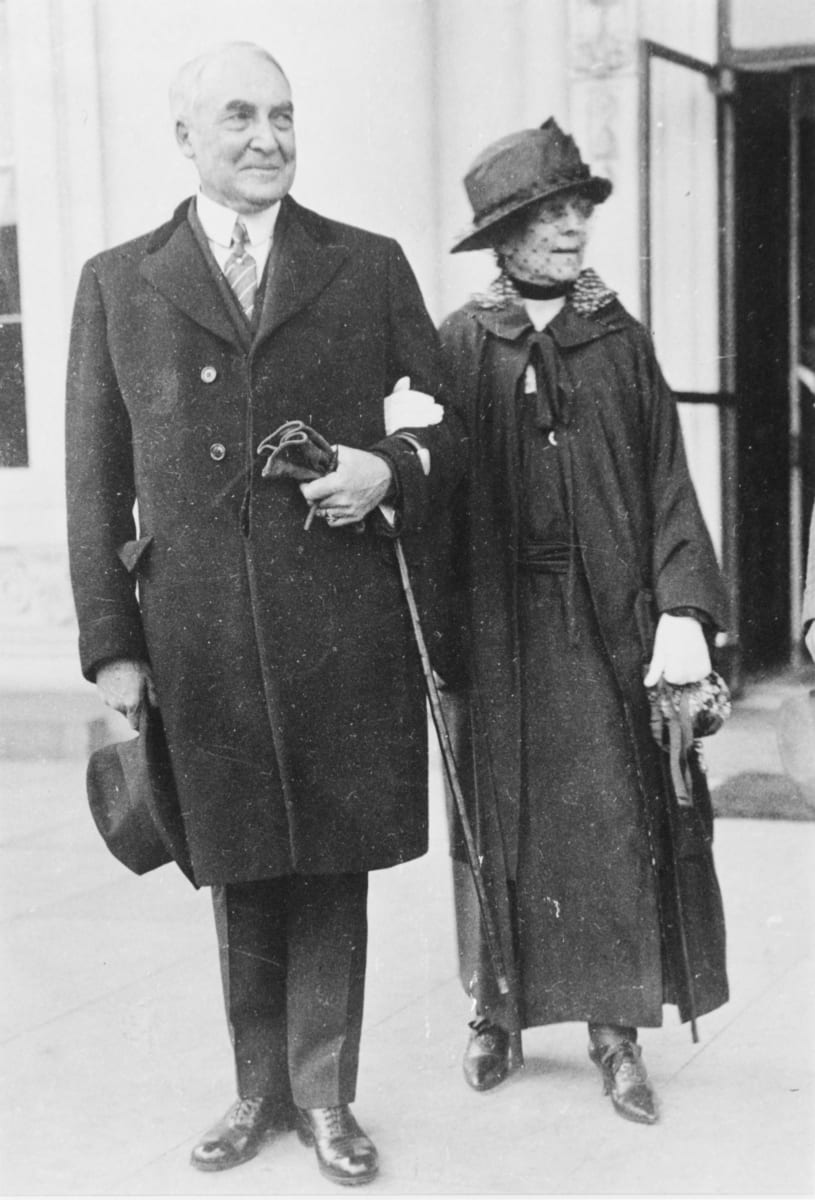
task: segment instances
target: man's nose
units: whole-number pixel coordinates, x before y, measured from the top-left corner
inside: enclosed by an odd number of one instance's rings
[[[254,148],[269,153],[281,148],[279,133],[271,119],[260,117],[254,122],[250,144]]]

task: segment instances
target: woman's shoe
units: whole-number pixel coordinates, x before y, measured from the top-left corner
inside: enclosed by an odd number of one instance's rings
[[[469,1023],[470,1035],[463,1059],[463,1070],[466,1082],[476,1091],[486,1091],[500,1084],[506,1077],[509,1071],[510,1036],[508,1032],[484,1018],[480,1018]]]
[[[604,1093],[610,1096],[615,1110],[624,1118],[638,1123],[653,1124],[658,1120],[655,1096],[648,1080],[642,1057],[641,1047],[633,1040],[625,1038],[617,1042],[605,1045],[592,1041],[589,1046],[589,1056],[602,1072],[604,1084]]]

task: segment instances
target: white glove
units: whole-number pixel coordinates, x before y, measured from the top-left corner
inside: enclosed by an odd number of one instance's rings
[[[402,377],[397,381],[391,394],[384,399],[385,434],[390,435],[402,428],[423,427],[439,423],[444,415],[443,407],[437,404],[431,395],[411,389],[409,377]]]
[[[693,617],[663,613],[659,619],[656,632],[652,657],[644,682],[645,687],[654,687],[662,676],[669,684],[680,685],[700,681],[711,673],[711,661],[706,641],[700,623]]]
[[[383,399],[385,430],[388,436],[403,428],[423,428],[440,422],[445,414],[442,406],[438,405],[431,395],[411,389],[409,377],[401,377],[395,384],[392,393]],[[419,459],[423,472],[427,476],[430,472],[430,451],[425,447],[420,445],[415,438],[405,435],[405,439],[410,441]],[[380,504],[380,510],[388,523],[393,526],[395,520],[395,510],[392,505]]]

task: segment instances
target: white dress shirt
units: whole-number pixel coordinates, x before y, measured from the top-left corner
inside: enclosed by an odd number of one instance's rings
[[[561,296],[550,299],[539,299],[525,298],[523,302],[531,322],[536,331],[540,332],[550,323],[565,304],[565,297]],[[529,394],[535,393],[537,389],[537,380],[534,367],[529,363],[525,372],[525,392]]]
[[[525,298],[523,302],[529,317],[536,331],[541,331],[550,323],[565,304],[565,296],[561,296],[550,299],[539,299]]]
[[[280,207],[280,201],[259,213],[239,214],[199,192],[196,198],[196,211],[214,256],[222,271],[229,256],[233,232],[236,220],[241,220],[248,233],[247,251],[255,259],[258,283],[261,279],[273,242],[274,230]]]

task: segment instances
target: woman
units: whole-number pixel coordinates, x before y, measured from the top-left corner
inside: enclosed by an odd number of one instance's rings
[[[467,1082],[478,1091],[494,1087],[510,1069],[510,1030],[575,1019],[589,1023],[589,1053],[620,1116],[651,1124],[658,1110],[637,1045],[637,1027],[661,1025],[663,1003],[677,1003],[683,1020],[711,1010],[727,1000],[722,908],[710,852],[713,819],[699,768],[694,806],[671,809],[662,752],[651,735],[647,689],[663,676],[676,685],[701,680],[711,671],[707,640],[725,621],[725,592],[686,466],[676,407],[656,363],[649,336],[583,261],[592,209],[611,193],[611,182],[591,175],[573,141],[550,119],[541,128],[512,134],[484,150],[465,178],[475,223],[453,252],[493,247],[501,271],[489,294],[472,299],[444,322],[441,332],[447,371],[466,413],[470,442],[470,482],[458,513],[454,591],[461,606],[461,645],[439,665],[447,684],[447,704],[486,875],[498,906],[504,952],[516,985],[512,1005],[497,991],[464,864],[454,863],[462,980],[476,1005],[463,1066]],[[454,858],[461,858],[454,821]]]
[[[813,508],[810,524],[805,590],[803,599],[802,626],[806,646],[814,662],[815,660],[815,508]]]

